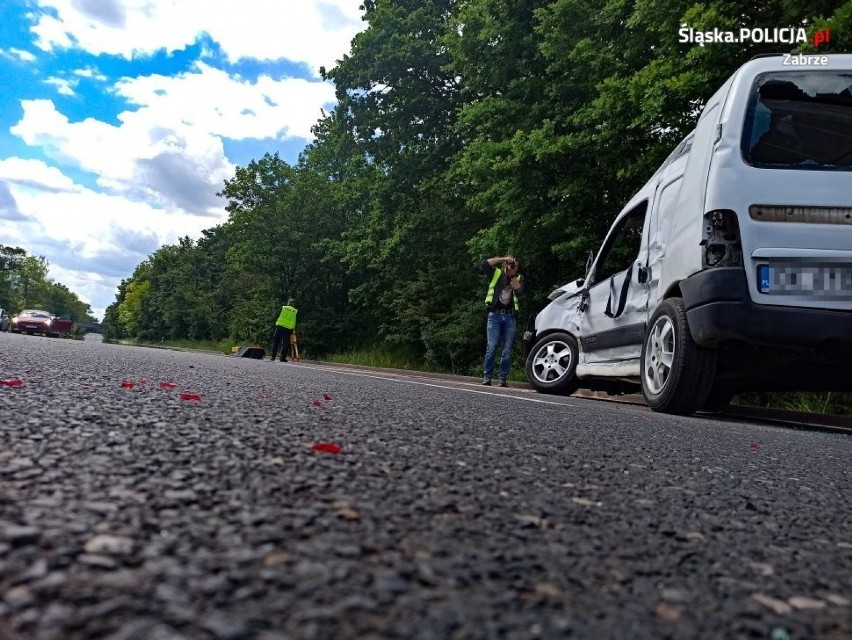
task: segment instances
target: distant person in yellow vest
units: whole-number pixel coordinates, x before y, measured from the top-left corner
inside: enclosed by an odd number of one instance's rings
[[[483,385],[490,386],[494,370],[496,347],[502,341],[502,351],[499,372],[499,385],[507,388],[511,359],[511,355],[516,329],[516,316],[519,306],[518,297],[524,293],[525,286],[522,277],[519,273],[519,263],[517,259],[511,256],[489,258],[481,263],[481,268],[484,274],[490,277],[490,283],[485,300],[488,315],[487,322],[487,347],[484,362]],[[499,269],[498,264],[503,265]]]
[[[272,346],[271,360],[274,361],[279,350],[281,348],[281,362],[287,362],[287,357],[290,347],[290,337],[296,326],[297,309],[293,306],[296,301],[291,297],[282,308],[275,325]]]

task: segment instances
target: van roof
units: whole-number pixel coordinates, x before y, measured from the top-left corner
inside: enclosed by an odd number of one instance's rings
[[[756,56],[744,64],[738,69],[738,73],[742,72],[755,74],[771,71],[830,71],[845,70],[852,71],[852,54],[844,53],[840,54],[816,53],[802,53],[803,56],[811,56],[824,57],[828,59],[826,65],[798,65],[784,64],[788,55],[798,56],[798,53],[789,54],[785,53],[767,54]]]

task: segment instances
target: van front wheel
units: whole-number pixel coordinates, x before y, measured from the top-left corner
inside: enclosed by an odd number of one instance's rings
[[[578,346],[574,337],[567,333],[557,332],[548,335],[536,342],[529,355],[526,362],[526,372],[528,380],[536,390],[543,393],[560,394],[568,395],[576,391],[579,385],[575,374],[579,352]]]
[[[649,322],[641,355],[641,383],[643,394],[649,407],[656,411],[674,414],[691,414],[703,406],[711,390],[716,369],[717,355],[714,350],[703,348],[695,344],[689,330],[684,303],[681,298],[670,298],[661,303]]]

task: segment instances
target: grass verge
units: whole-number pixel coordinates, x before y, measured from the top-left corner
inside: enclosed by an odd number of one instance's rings
[[[196,341],[190,340],[166,340],[154,342],[139,340],[129,340],[125,339],[118,342],[121,344],[126,344],[157,347],[166,347],[184,349],[190,349],[220,352],[226,354],[230,354],[233,346],[237,346],[230,340],[215,341],[209,340],[200,340]]]
[[[377,349],[363,349],[324,355],[322,360],[328,362],[383,368],[400,369],[414,371],[422,371],[436,373],[448,373],[448,372],[420,360],[400,354]]]

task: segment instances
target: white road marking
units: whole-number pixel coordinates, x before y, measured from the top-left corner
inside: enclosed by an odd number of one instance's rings
[[[343,374],[384,380],[408,384],[411,384],[486,395],[503,398],[508,398],[541,404],[545,404],[566,407],[578,406],[568,402],[559,402],[520,396],[513,393],[503,393],[490,391],[486,391],[481,389],[469,389],[452,386],[400,378],[401,377],[391,377],[347,369],[341,369],[324,365],[320,366],[312,365],[300,362],[299,366],[319,370],[332,371]],[[531,393],[530,390],[515,390],[524,393]],[[453,384],[472,384],[470,383],[458,382]]]

